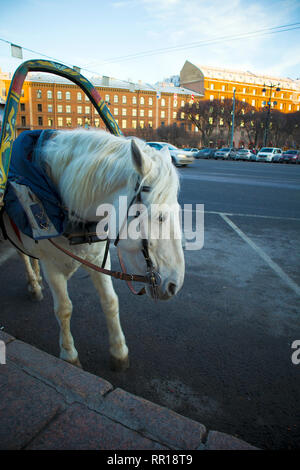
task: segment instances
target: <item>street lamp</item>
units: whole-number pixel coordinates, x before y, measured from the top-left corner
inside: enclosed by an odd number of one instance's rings
[[[280,90],[279,86],[277,86],[274,84],[268,85],[264,84],[264,88],[261,91],[265,93],[267,91],[266,87],[268,87],[270,90],[269,100],[267,103],[267,113],[265,127],[264,138],[264,142],[263,146],[265,147],[267,144],[268,135],[270,122],[271,104],[272,91],[276,86],[276,92],[279,92]],[[278,103],[275,101],[272,103],[275,105]],[[264,106],[266,103],[267,102],[263,102]]]

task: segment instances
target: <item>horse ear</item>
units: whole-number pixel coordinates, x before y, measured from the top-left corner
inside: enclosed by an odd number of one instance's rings
[[[141,176],[145,176],[149,171],[151,168],[151,161],[149,157],[143,153],[139,146],[135,140],[136,139],[132,139],[131,142],[131,149],[133,164],[136,170]]]

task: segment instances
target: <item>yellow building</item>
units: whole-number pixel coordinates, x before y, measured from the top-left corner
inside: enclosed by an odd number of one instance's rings
[[[208,100],[232,98],[234,89],[236,89],[236,99],[248,103],[258,109],[265,107],[269,100],[271,92],[271,107],[285,113],[300,111],[300,80],[294,80],[287,78],[274,77],[263,75],[257,75],[253,73],[199,65],[186,61],[180,73],[180,86],[184,87],[204,95],[204,99]],[[275,85],[271,91],[269,86],[269,85]],[[276,91],[277,86],[281,91]],[[265,87],[266,91],[263,91]]]

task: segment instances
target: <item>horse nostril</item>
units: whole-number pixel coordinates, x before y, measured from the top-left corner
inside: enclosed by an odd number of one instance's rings
[[[171,282],[168,284],[167,290],[170,295],[175,295],[177,285]]]

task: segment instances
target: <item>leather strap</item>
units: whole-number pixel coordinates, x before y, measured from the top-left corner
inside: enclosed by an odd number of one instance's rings
[[[117,279],[128,281],[133,281],[152,284],[151,276],[145,276],[133,274],[127,274],[126,272],[114,271],[103,268],[100,267],[76,255],[68,250],[57,244],[51,239],[48,239],[49,242],[58,249],[82,264],[98,272],[108,275]]]

